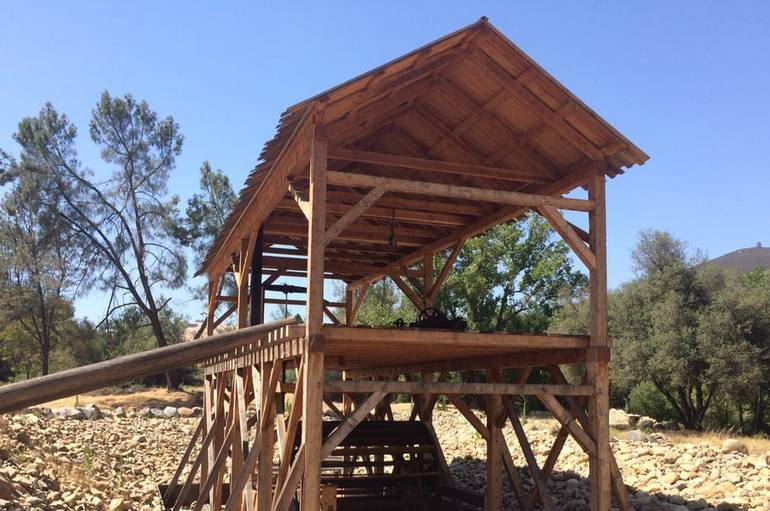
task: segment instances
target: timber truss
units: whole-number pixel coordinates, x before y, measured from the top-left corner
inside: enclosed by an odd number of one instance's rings
[[[207,320],[199,332],[208,336],[233,313],[240,329],[263,323],[264,306],[276,300],[267,294],[288,277],[305,279],[304,298],[282,302],[305,306],[305,325],[284,325],[207,359],[203,421],[164,500],[177,510],[189,500],[217,509],[284,510],[296,504],[304,511],[318,511],[321,505],[378,508],[383,498],[422,492],[424,498],[404,501],[430,509],[452,505],[501,509],[503,473],[510,478],[521,508],[555,507],[545,485],[567,437],[571,437],[588,453],[592,510],[610,511],[613,493],[618,506],[628,510],[628,499],[609,444],[606,225],[605,179],[647,160],[648,156],[598,116],[483,19],[474,24],[286,110],[231,215],[198,271],[209,278]],[[590,335],[568,336],[355,327],[355,318],[373,282],[389,277],[420,310],[430,307],[468,239],[533,211],[543,216],[589,271]],[[439,396],[445,396],[487,441],[487,487],[482,499],[456,488],[430,422]],[[548,458],[539,466],[523,430],[515,403],[520,396],[535,396],[562,426]],[[527,495],[500,429],[510,420],[536,490]],[[413,410],[407,426],[395,421],[388,402],[396,393],[412,396]],[[323,296],[327,278],[346,283],[345,301],[330,301]],[[579,385],[567,384],[560,365],[583,365],[586,379]],[[465,396],[474,396],[486,407],[486,421],[475,415]],[[551,383],[530,383],[533,368],[546,368]],[[393,437],[401,427],[415,442],[395,446]],[[503,369],[516,368],[516,381],[505,381]],[[565,219],[587,215],[585,229]],[[447,381],[451,371],[464,374],[464,383]],[[323,420],[324,404],[335,416],[335,422]],[[186,481],[179,480],[188,461],[193,464]],[[581,187],[588,195],[570,194]]]
[[[516,354],[506,357],[460,358],[448,361],[362,368],[355,371],[339,371],[339,379],[324,380],[321,399],[335,419],[334,428],[317,438],[322,466],[338,470],[321,470],[321,503],[334,506],[346,487],[370,475],[404,479],[397,465],[410,448],[379,446],[362,453],[360,446],[346,449],[345,440],[362,421],[394,421],[390,400],[397,394],[408,394],[413,399],[409,420],[421,422],[434,438],[439,494],[430,497],[443,499],[442,506],[455,510],[457,505],[470,508],[501,499],[501,485],[490,484],[485,496],[475,496],[458,486],[451,475],[432,426],[432,415],[439,396],[445,396],[487,443],[487,480],[509,479],[521,509],[532,509],[539,504],[545,509],[556,509],[546,483],[569,436],[593,459],[598,451],[587,406],[596,389],[584,381],[576,386],[568,383],[559,365],[593,363],[597,351],[573,346],[586,339],[566,337],[558,339],[564,347]],[[284,510],[297,501],[309,451],[300,429],[309,407],[304,397],[306,364],[312,351],[302,326],[287,325],[205,361],[205,411],[170,485],[164,487],[166,507],[176,510],[195,502],[193,509],[200,509],[207,503],[226,510],[255,509]],[[515,403],[522,396],[535,396],[562,426],[544,463],[540,466],[529,443]],[[385,329],[340,328],[327,326],[326,345],[332,352],[361,349]],[[535,489],[528,494],[501,431],[510,420]],[[418,344],[421,336],[439,346],[455,344],[461,336],[433,331],[406,331],[408,343]],[[614,497],[621,509],[630,509],[628,496],[612,453],[608,459]],[[536,367],[547,369],[553,384],[527,383],[532,372]],[[485,404],[486,421],[478,416],[464,398],[479,395]],[[515,346],[515,336],[496,334],[471,334],[475,339],[459,340],[470,345],[485,337],[511,338]],[[503,383],[503,369],[517,368],[515,382]],[[450,370],[463,374],[465,383],[447,382]],[[353,474],[353,466],[366,470],[364,474]],[[410,475],[413,479],[426,476],[418,472]],[[179,478],[188,464],[187,478]],[[389,328],[391,335],[402,331]],[[361,343],[349,342],[357,336]]]

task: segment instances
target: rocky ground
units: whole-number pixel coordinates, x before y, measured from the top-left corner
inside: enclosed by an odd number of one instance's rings
[[[147,510],[160,508],[155,483],[170,480],[179,457],[197,423],[194,417],[200,410],[186,408],[103,410],[87,407],[80,409],[58,409],[55,414],[27,413],[0,417],[0,509],[49,510]],[[632,488],[632,501],[636,509],[646,510],[697,511],[703,509],[752,509],[770,511],[770,473],[768,452],[749,452],[739,441],[728,441],[721,447],[706,443],[671,443],[664,433],[614,432],[613,447],[628,486]],[[434,423],[452,473],[461,485],[482,492],[485,484],[484,468],[485,443],[463,417],[451,409],[435,411]],[[566,444],[549,484],[560,510],[587,509],[587,458],[571,439]],[[531,417],[524,425],[534,451],[541,463],[549,451],[557,429],[554,420]],[[509,426],[505,432],[517,467],[525,463]],[[505,509],[517,509],[511,488],[505,483]],[[521,470],[522,479],[529,484],[526,472]],[[397,416],[408,412],[396,410]]]

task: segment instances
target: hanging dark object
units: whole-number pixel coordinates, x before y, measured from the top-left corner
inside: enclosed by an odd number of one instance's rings
[[[447,317],[444,313],[432,307],[427,307],[420,312],[417,320],[407,325],[402,318],[398,318],[394,323],[395,328],[404,328],[407,326],[411,328],[438,329],[444,330],[463,331],[467,330],[467,322],[461,318],[456,317],[452,318]]]
[[[394,249],[398,248],[397,243],[395,232],[395,209],[392,209],[391,221],[390,226],[390,233],[388,241],[390,247]]]

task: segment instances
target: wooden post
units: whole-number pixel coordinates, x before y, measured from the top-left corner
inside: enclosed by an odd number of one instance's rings
[[[431,292],[433,285],[433,253],[423,255],[423,279],[422,296],[425,308],[432,307],[432,299]]]
[[[241,244],[240,257],[238,261],[238,272],[235,277],[237,286],[237,308],[238,328],[243,328],[250,325],[249,308],[249,290],[248,279],[249,263],[245,260],[250,252],[249,247],[249,238],[243,238]]]
[[[213,403],[212,399],[213,393],[213,376],[206,375],[204,381],[203,406],[203,414],[204,428],[202,438],[202,447],[206,452],[202,454],[201,471],[200,481],[204,481],[210,476],[210,468],[213,464],[214,453],[210,446],[206,444],[204,439],[209,438],[213,439],[213,434],[210,435],[212,429],[216,426],[213,415]]]
[[[256,325],[264,322],[263,311],[263,305],[262,272],[263,236],[263,229],[261,226],[256,237],[251,261],[250,284],[250,325]]]
[[[304,366],[304,411],[302,424],[305,449],[305,467],[302,484],[302,511],[320,511],[320,489],[322,418],[324,361],[323,346],[323,306],[326,188],[327,142],[322,124],[316,119],[310,152],[310,183],[309,194],[310,208],[307,268],[307,303],[306,320],[307,356]]]
[[[353,312],[354,302],[353,304],[354,296],[353,288],[347,287],[345,297],[346,297],[345,306],[345,326],[352,326],[354,318],[353,317]]]
[[[260,392],[261,402],[258,403],[260,415],[257,437],[260,442],[260,450],[258,459],[257,486],[257,511],[269,511],[272,498],[272,487],[273,459],[275,436],[271,417],[264,417],[263,414],[272,414],[273,409],[270,405],[270,401],[274,399],[274,393],[270,393],[270,381],[273,371],[273,362],[262,362],[260,366],[261,383]]]
[[[216,297],[218,289],[218,284],[220,279],[220,275],[209,275],[207,307],[206,326],[206,336],[210,336],[213,335],[215,327],[215,315],[217,303],[218,303]]]
[[[485,495],[484,511],[499,511],[502,507],[502,445],[503,437],[501,429],[502,401],[500,397],[491,395],[487,397],[487,429],[489,433],[487,440],[486,476],[487,480]]]
[[[595,201],[595,208],[589,215],[589,244],[596,261],[595,269],[591,270],[589,275],[590,293],[590,349],[593,355],[586,365],[589,382],[594,388],[594,394],[589,400],[589,415],[596,447],[595,455],[589,457],[591,490],[591,510],[596,511],[609,511],[611,507],[611,489],[609,427],[609,382],[607,357],[602,356],[609,348],[607,329],[607,292],[605,175],[602,173],[592,176],[588,187],[589,199]]]

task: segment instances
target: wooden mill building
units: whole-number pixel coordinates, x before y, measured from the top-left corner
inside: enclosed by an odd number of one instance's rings
[[[305,324],[284,321],[205,361],[205,415],[184,459],[194,460],[193,474],[184,485],[177,475],[166,500],[171,508],[192,497],[217,509],[238,510],[401,509],[501,509],[503,477],[510,479],[521,509],[555,509],[546,482],[569,435],[589,454],[591,509],[628,508],[628,498],[609,443],[606,227],[605,180],[649,158],[482,18],[476,23],[293,106],[282,114],[275,137],[265,145],[259,164],[249,176],[235,208],[199,270],[209,276],[208,333],[233,313],[240,328],[263,323],[265,290],[283,276],[306,278]],[[565,336],[353,326],[370,284],[389,277],[420,310],[429,307],[467,239],[533,211],[543,215],[588,269],[590,280],[590,336]],[[430,421],[439,395],[445,395],[487,442],[486,493],[480,497],[456,487]],[[536,396],[562,426],[546,462],[539,465],[527,440],[515,403],[517,396]],[[527,493],[500,429],[510,420],[535,487]],[[398,393],[413,396],[412,421],[394,421],[388,398]],[[346,283],[345,303],[334,302],[323,292],[329,278]],[[568,384],[559,365],[583,364],[586,376],[581,384]],[[533,368],[547,368],[553,382],[539,385],[528,381]],[[473,394],[487,406],[482,421],[463,398]],[[560,210],[586,213],[582,228],[566,220]],[[225,295],[223,281],[234,277],[237,294]],[[448,372],[464,372],[463,384],[446,381]],[[504,380],[503,369],[518,368],[515,381]],[[325,402],[336,418],[324,421]],[[196,441],[203,441],[201,455],[194,457]]]

